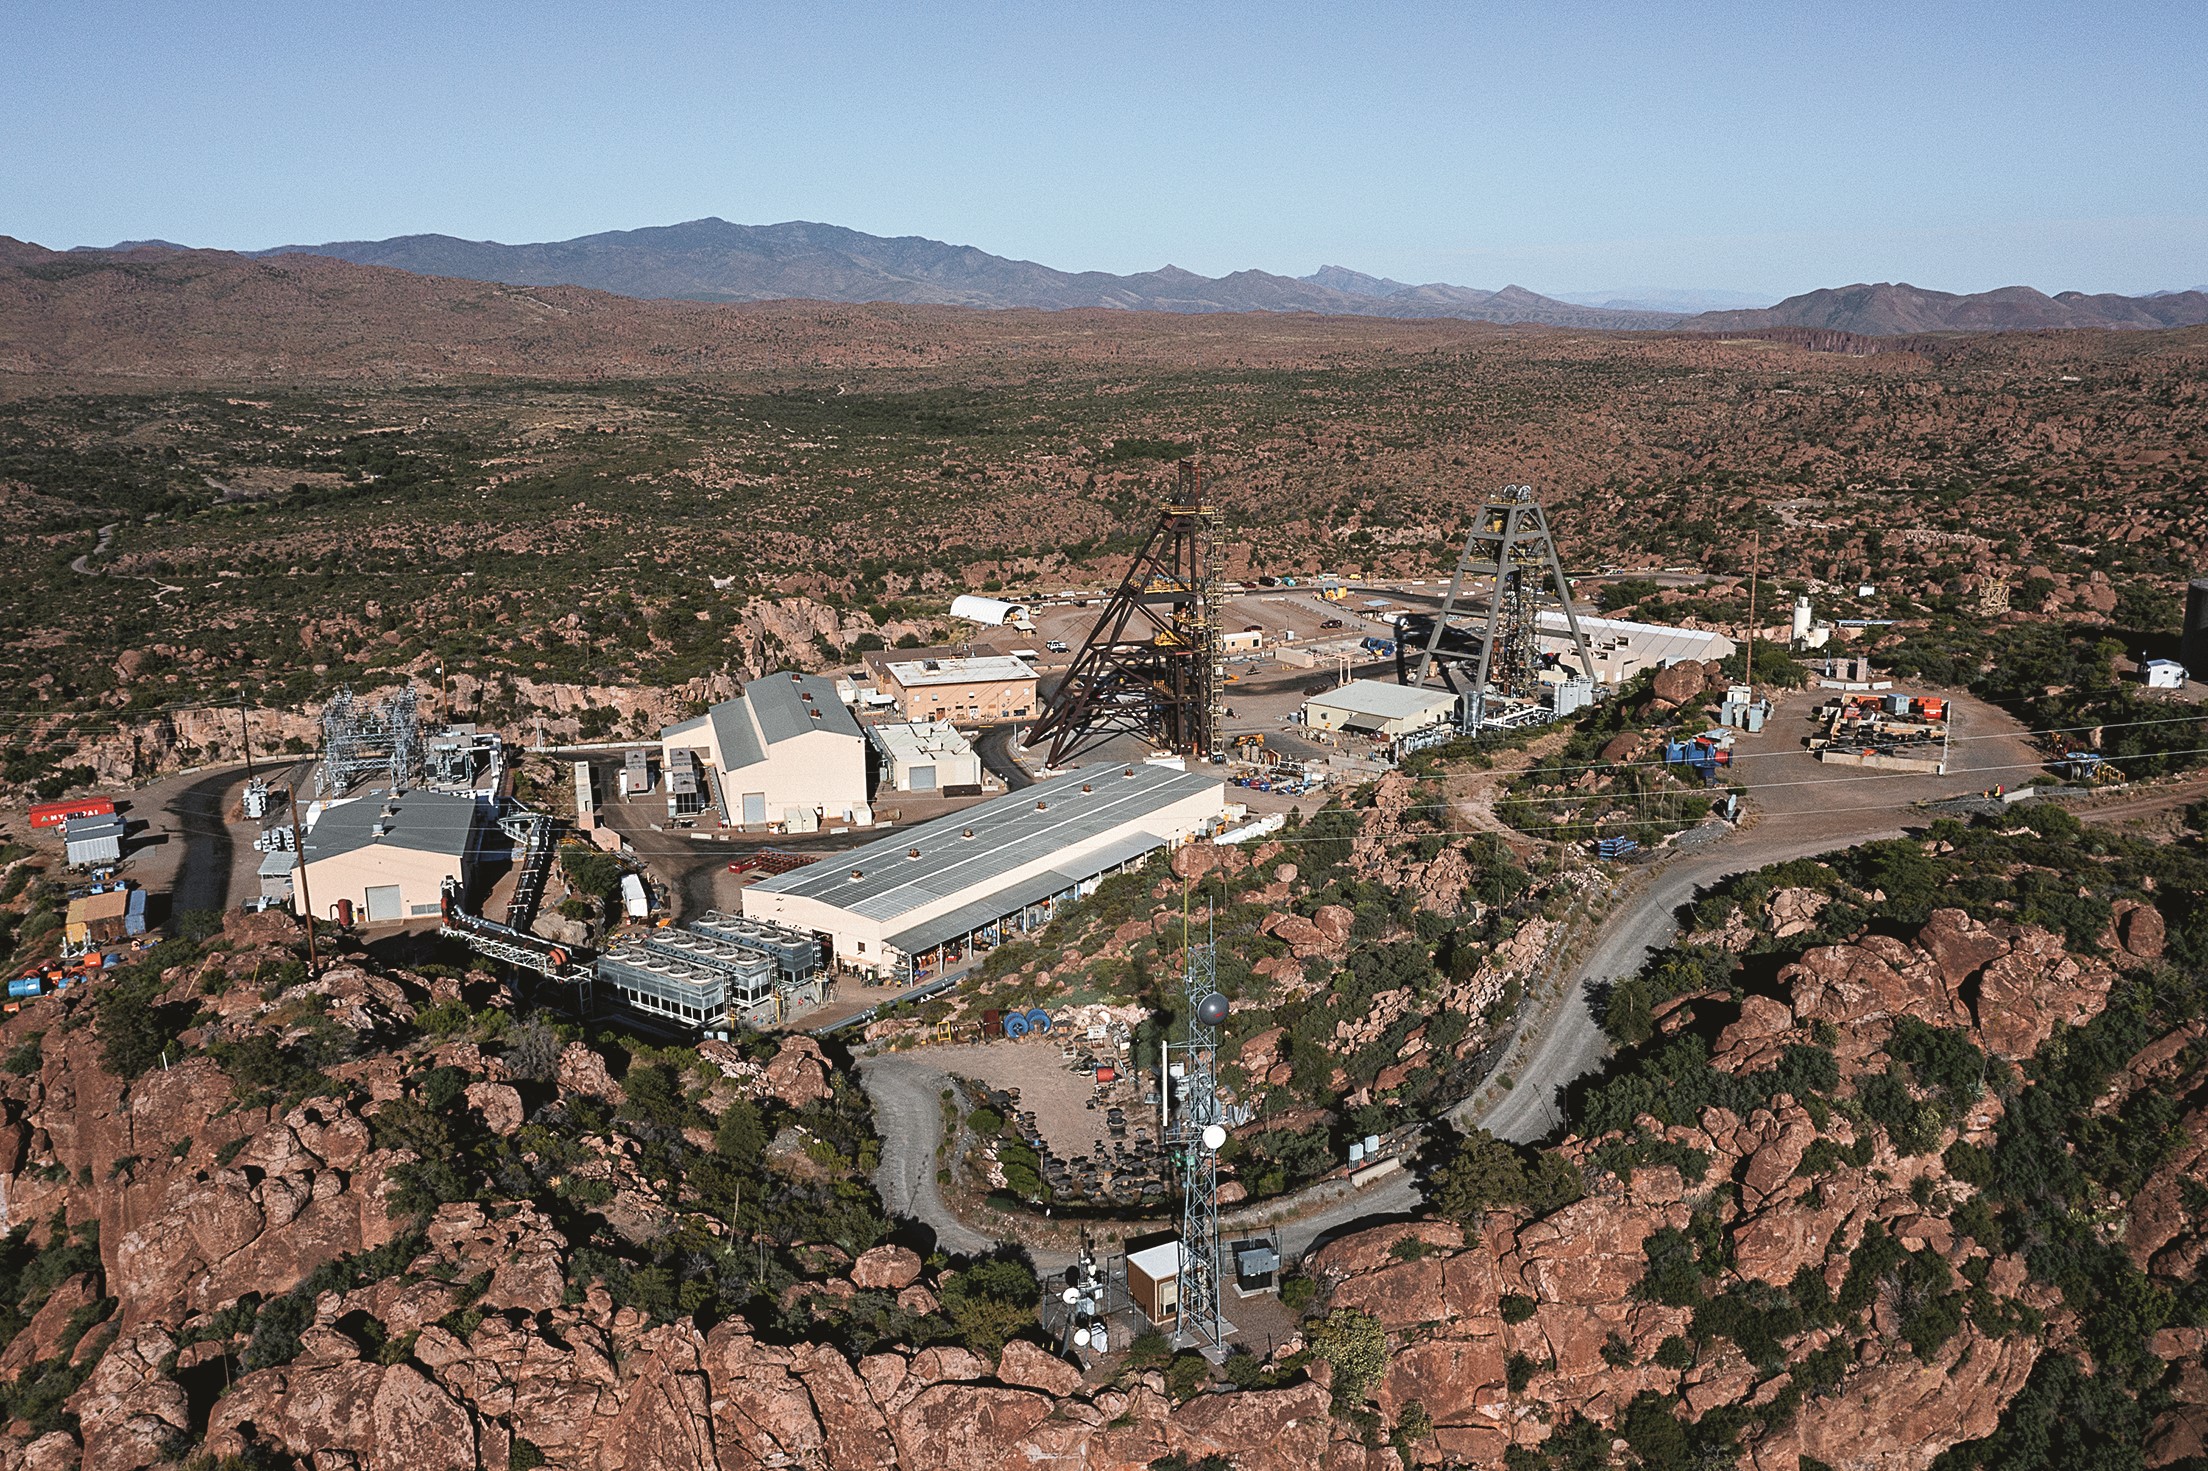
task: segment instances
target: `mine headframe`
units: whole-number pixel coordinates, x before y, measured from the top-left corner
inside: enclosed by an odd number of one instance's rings
[[[1594,665],[1544,512],[1528,485],[1505,486],[1502,497],[1479,507],[1438,615],[1410,614],[1398,622],[1398,680],[1421,685],[1437,672],[1445,685],[1463,695],[1463,729],[1477,733],[1500,702],[1537,700],[1544,661],[1540,648],[1540,610],[1545,597],[1553,592],[1578,655],[1582,676],[1592,679]],[[1467,623],[1458,623],[1458,601],[1470,579],[1489,581],[1488,604],[1484,620],[1472,611]],[[1458,679],[1470,675],[1462,689]]]
[[[1161,510],[1151,538],[1136,557],[1022,744],[1031,748],[1048,742],[1048,766],[1060,767],[1116,734],[1130,734],[1201,761],[1223,755],[1224,675],[1220,655],[1222,601],[1219,572],[1219,514],[1209,502],[1202,468],[1195,460],[1180,461],[1177,500]]]

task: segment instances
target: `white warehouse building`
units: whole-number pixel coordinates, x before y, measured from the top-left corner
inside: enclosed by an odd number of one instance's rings
[[[1226,811],[1225,786],[1217,777],[1145,764],[1089,766],[753,885],[742,892],[742,914],[816,934],[827,944],[831,962],[879,976],[921,978],[942,973],[982,948],[1045,925],[1061,906],[1092,891],[1103,877],[1211,829]]]
[[[793,672],[779,672],[748,683],[735,698],[715,705],[704,716],[661,730],[663,769],[671,767],[677,750],[693,750],[708,768],[705,775],[725,822],[747,828],[785,822],[804,830],[822,818],[869,822],[866,738],[830,678]]]
[[[1738,647],[1731,638],[1713,631],[1581,615],[1576,620],[1589,645],[1595,666],[1587,673],[1600,685],[1624,684],[1643,671],[1688,660],[1707,662],[1728,658]],[[1559,609],[1544,609],[1539,616],[1539,643],[1544,652],[1555,654],[1569,667],[1580,662],[1564,615]]]

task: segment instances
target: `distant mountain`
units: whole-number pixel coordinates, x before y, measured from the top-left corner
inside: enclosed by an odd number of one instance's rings
[[[809,221],[750,227],[710,217],[678,225],[603,233],[560,242],[512,245],[427,235],[277,248],[260,256],[306,253],[429,275],[520,285],[576,285],[637,297],[729,302],[800,298],[841,302],[893,302],[993,308],[1104,308],[1192,313],[1253,311],[1464,319],[1622,330],[1672,327],[1680,322],[1675,314],[1609,311],[1561,302],[1514,286],[1495,292],[1440,284],[1409,286],[1332,266],[1303,281],[1250,269],[1213,279],[1172,266],[1141,274],[1072,273],[921,237],[883,237]]]
[[[2139,297],[2065,292],[2050,296],[2029,287],[2007,287],[1981,293],[1961,295],[1928,290],[1903,283],[1877,283],[1818,290],[1791,297],[1765,310],[1702,313],[1684,324],[1694,330],[1717,331],[1788,327],[1827,329],[1871,336],[1940,332],[1974,332],[2086,328],[2149,329],[2208,324],[2208,293],[2199,290]]]
[[[1570,293],[1555,293],[1556,299],[1580,305],[1617,310],[1690,314],[1716,310],[1760,309],[1770,306],[1773,300],[1769,295],[1721,289],[1620,288],[1606,291]]]

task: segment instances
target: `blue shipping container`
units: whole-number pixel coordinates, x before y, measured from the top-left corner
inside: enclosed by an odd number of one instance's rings
[[[132,890],[129,896],[125,918],[125,934],[138,935],[144,933],[146,926],[146,891],[141,888]]]

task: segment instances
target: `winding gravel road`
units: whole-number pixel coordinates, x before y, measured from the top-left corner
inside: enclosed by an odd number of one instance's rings
[[[883,1147],[874,1182],[887,1210],[921,1222],[935,1232],[938,1247],[955,1253],[976,1254],[988,1251],[997,1243],[990,1237],[965,1225],[948,1207],[938,1188],[936,1152],[942,1141],[941,1091],[951,1083],[948,1074],[912,1054],[887,1053],[860,1061],[858,1073],[875,1111],[875,1126]]]

